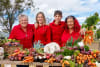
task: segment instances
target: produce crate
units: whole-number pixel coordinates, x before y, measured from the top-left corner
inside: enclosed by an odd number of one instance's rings
[[[4,51],[8,54],[12,54],[14,50],[16,50],[18,48],[22,48],[21,44],[20,46],[10,46],[4,45],[1,47],[4,47]]]
[[[95,41],[90,45],[88,45],[90,49],[95,50],[99,50],[100,52],[100,41]]]

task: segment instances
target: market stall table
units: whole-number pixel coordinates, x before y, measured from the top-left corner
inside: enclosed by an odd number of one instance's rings
[[[42,63],[38,62],[34,62],[28,63],[24,63],[21,61],[16,61],[4,60],[0,60],[1,67],[3,67],[3,64],[11,64],[11,67],[16,67],[16,65],[29,65],[29,67],[30,67],[43,66],[43,67],[56,66],[61,66],[61,64],[59,63],[55,63],[51,64],[47,63],[44,63],[40,62]]]

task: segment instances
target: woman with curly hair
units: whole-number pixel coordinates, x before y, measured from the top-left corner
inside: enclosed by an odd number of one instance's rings
[[[63,46],[64,44],[65,46],[65,43],[69,40],[71,40],[71,36],[73,38],[73,42],[79,38],[81,37],[80,31],[81,29],[81,27],[77,19],[73,16],[68,16],[65,20],[66,25],[65,29],[61,38]]]

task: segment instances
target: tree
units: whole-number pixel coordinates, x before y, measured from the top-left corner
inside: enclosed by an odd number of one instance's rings
[[[96,32],[97,38],[98,40],[100,37],[100,30],[99,28]]]
[[[96,29],[96,26],[95,26],[98,22],[99,20],[100,22],[99,15],[96,11],[96,13],[93,13],[95,14],[86,18],[88,19],[86,19],[84,24],[81,25],[86,28],[91,29],[91,27],[95,29]]]
[[[34,6],[33,2],[34,4],[33,0],[0,0],[0,24],[1,24],[6,28],[9,33],[11,32],[12,26],[17,19],[18,15],[22,13],[23,13],[23,11],[34,8]]]

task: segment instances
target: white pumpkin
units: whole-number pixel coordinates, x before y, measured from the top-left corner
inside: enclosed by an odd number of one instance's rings
[[[46,44],[46,46],[44,46],[44,52],[47,53],[51,53],[51,54],[55,52],[55,51],[59,51],[60,50],[60,46],[56,43],[55,42],[51,42],[51,43]]]

